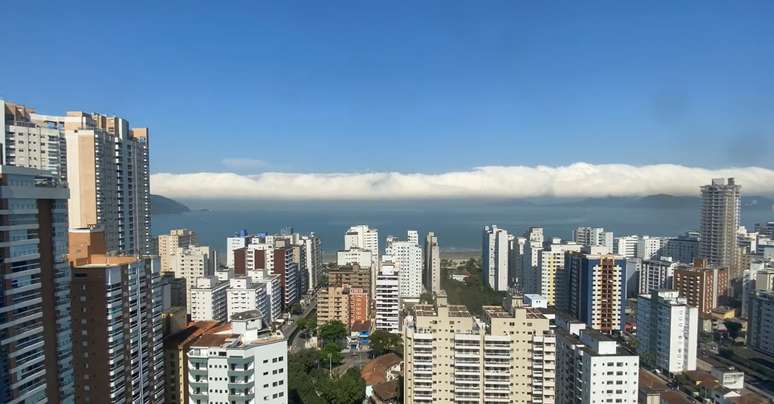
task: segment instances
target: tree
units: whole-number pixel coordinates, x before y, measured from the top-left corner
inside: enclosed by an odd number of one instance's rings
[[[400,335],[381,330],[375,330],[369,337],[369,346],[373,355],[376,356],[382,355],[388,352],[394,352],[401,356],[403,355],[402,339],[401,339]]]
[[[303,314],[304,311],[302,306],[300,304],[296,303],[291,306],[291,314],[295,315],[299,315]]]
[[[420,303],[427,304],[432,304],[434,303],[434,299],[433,294],[428,292],[425,292],[421,294],[420,299]]]
[[[730,337],[735,340],[736,338],[740,336],[740,332],[742,327],[741,324],[738,323],[734,321],[725,321],[724,323]]]
[[[329,365],[334,367],[342,363],[343,359],[340,347],[335,343],[331,342],[325,344],[323,348],[320,352],[320,363],[324,365]]]
[[[340,343],[341,340],[346,337],[347,333],[347,328],[342,322],[337,320],[332,320],[322,326],[319,331],[319,337],[323,339],[323,341],[328,342]]]
[[[337,404],[351,404],[362,403],[365,398],[365,382],[360,375],[359,371],[351,368],[343,375],[337,379],[324,379],[320,380],[319,387],[322,396],[327,402]]]

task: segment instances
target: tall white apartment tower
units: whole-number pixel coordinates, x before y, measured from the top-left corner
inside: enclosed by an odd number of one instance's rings
[[[557,366],[557,403],[588,404],[618,403],[633,404],[638,403],[639,365],[639,357],[625,350],[611,337],[596,330],[587,330],[582,323],[562,320],[558,321],[556,362]]]
[[[357,225],[349,228],[345,234],[345,250],[348,250],[352,248],[358,248],[371,251],[374,255],[378,256],[379,252],[379,246],[378,229],[370,229],[368,225]]]
[[[191,321],[204,321],[208,320],[223,321],[227,321],[227,290],[230,282],[220,280],[213,276],[197,278],[194,286],[191,291]]]
[[[425,247],[423,251],[424,255],[424,269],[423,282],[426,290],[432,293],[437,293],[441,290],[440,281],[440,251],[437,237],[433,232],[429,232],[426,237],[425,243]]]
[[[731,280],[739,279],[741,275],[737,263],[738,248],[736,235],[740,220],[741,186],[736,184],[733,178],[717,178],[712,180],[712,184],[701,187],[702,200],[701,219],[701,237],[699,247],[699,255],[708,260],[710,266],[729,268],[729,276]]]
[[[499,228],[495,225],[490,226],[484,226],[482,233],[482,282],[497,291],[506,291],[508,287],[509,239],[507,231]]]
[[[698,309],[688,305],[686,299],[679,297],[679,292],[675,290],[661,290],[639,296],[637,311],[637,327],[638,351],[644,362],[673,374],[696,370],[696,360],[698,341]]]
[[[603,246],[608,248],[608,253],[613,253],[614,247],[614,238],[612,232],[606,232],[603,228],[579,227],[573,232],[573,241],[580,244],[588,246]]]
[[[417,237],[412,236],[412,231],[409,231],[409,239],[405,241],[399,240],[393,237],[388,237],[385,251],[386,255],[391,256],[393,261],[397,266],[400,278],[400,288],[401,298],[405,300],[418,300],[423,290],[422,283],[423,262],[422,251],[421,247],[414,241]]]
[[[375,329],[397,333],[400,329],[400,280],[398,271],[390,256],[383,256],[378,275],[376,279],[375,294]]]

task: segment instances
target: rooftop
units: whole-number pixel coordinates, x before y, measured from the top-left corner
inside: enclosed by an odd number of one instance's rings
[[[216,321],[200,321],[198,322],[190,323],[186,328],[164,338],[164,342],[165,346],[178,348],[183,347],[200,336],[205,332],[217,326],[220,323]]]
[[[361,371],[361,375],[365,381],[367,385],[374,385],[386,382],[387,380],[387,373],[389,369],[401,363],[402,361],[400,357],[394,353],[387,353],[376,358],[368,362]]]
[[[676,404],[690,404],[694,402],[686,396],[686,395],[682,393],[677,391],[672,390],[661,393],[660,397],[661,399],[661,403]]]

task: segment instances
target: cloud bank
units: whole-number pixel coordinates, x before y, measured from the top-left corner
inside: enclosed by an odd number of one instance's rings
[[[479,167],[469,170],[433,174],[388,172],[360,173],[291,173],[269,172],[253,175],[208,172],[180,174],[160,173],[151,175],[151,189],[153,193],[175,198],[192,199],[317,200],[371,200],[394,199],[573,197],[642,196],[663,193],[675,195],[697,195],[701,186],[718,177],[735,177],[746,195],[774,195],[774,170],[760,167],[742,167],[718,169],[709,169],[668,164],[636,166],[621,164],[598,164],[577,163],[564,166],[493,166]]]

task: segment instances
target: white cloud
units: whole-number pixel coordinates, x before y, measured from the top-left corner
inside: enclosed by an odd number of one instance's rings
[[[221,164],[231,169],[238,170],[251,170],[264,167],[268,164],[266,161],[258,159],[240,158],[226,158],[221,160]]]
[[[366,173],[291,173],[267,172],[256,175],[241,175],[233,173],[198,173],[180,174],[158,173],[151,176],[152,192],[169,197],[195,199],[372,199],[468,198],[574,197],[641,196],[662,193],[677,195],[698,195],[698,187],[717,177],[735,177],[747,195],[774,195],[774,170],[760,167],[748,167],[708,169],[667,164],[636,166],[621,164],[598,164],[576,163],[565,166],[496,166],[478,167],[470,170],[433,174],[388,172]]]

